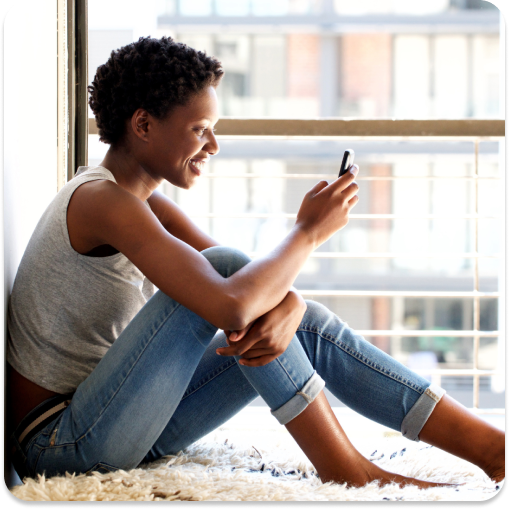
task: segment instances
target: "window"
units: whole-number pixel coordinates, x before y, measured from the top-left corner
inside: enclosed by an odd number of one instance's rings
[[[90,79],[102,55],[142,35],[169,36],[219,57],[227,73],[219,89],[221,115],[238,119],[220,123],[221,151],[194,190],[184,192],[163,183],[162,190],[181,205],[199,226],[219,241],[258,256],[274,247],[292,225],[302,197],[319,178],[335,179],[343,149],[353,147],[359,167],[360,199],[348,226],[313,254],[295,283],[307,298],[320,300],[375,344],[413,368],[425,370],[466,406],[491,409],[504,407],[503,381],[499,317],[504,237],[500,134],[500,81],[503,74],[499,51],[500,13],[486,2],[436,0],[424,2],[382,1],[229,1],[225,0],[149,2],[143,5],[145,24],[134,3],[127,20],[108,29],[97,15],[103,2],[88,0],[98,7],[90,10],[89,31]],[[464,121],[450,127],[462,136],[427,136],[429,129],[450,129],[444,119],[491,119],[488,137],[478,122],[478,131],[466,134]],[[343,136],[310,136],[312,129],[296,119],[328,119]],[[381,119],[391,117],[412,120],[392,138]],[[107,148],[90,135],[89,164],[98,164]],[[354,136],[352,124],[337,117],[365,118],[365,130]],[[280,137],[259,136],[266,132],[279,133]],[[419,124],[418,119],[435,120],[433,124]],[[234,136],[241,132],[252,132],[252,136]],[[294,119],[290,124],[276,119]]]

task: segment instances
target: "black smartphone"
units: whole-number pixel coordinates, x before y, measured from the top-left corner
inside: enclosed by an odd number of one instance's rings
[[[354,152],[352,149],[348,149],[346,150],[345,150],[342,162],[339,173],[338,178],[345,174],[348,170],[353,164],[354,158]]]

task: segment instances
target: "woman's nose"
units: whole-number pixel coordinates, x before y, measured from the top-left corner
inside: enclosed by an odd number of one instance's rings
[[[211,130],[210,132],[210,136],[205,148],[209,154],[214,155],[215,155],[220,152],[220,148],[216,138],[213,132]]]

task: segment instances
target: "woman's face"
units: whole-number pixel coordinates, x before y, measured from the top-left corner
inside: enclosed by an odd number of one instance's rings
[[[164,120],[158,120],[152,117],[152,127],[145,150],[144,164],[154,176],[160,176],[177,187],[188,189],[194,185],[197,179],[203,171],[207,171],[207,164],[211,155],[219,153],[219,146],[214,135],[214,127],[218,120],[218,106],[215,88],[211,86],[192,98],[186,106],[177,106]]]

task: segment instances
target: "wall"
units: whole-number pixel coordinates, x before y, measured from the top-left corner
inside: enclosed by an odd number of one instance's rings
[[[5,316],[8,299],[19,263],[32,233],[41,215],[57,191],[57,30],[57,0],[24,0],[6,3],[2,8],[3,32],[2,43],[3,57],[3,201],[3,259],[4,265],[2,330],[5,338]],[[1,366],[5,365],[5,346],[1,351]],[[9,482],[8,462],[5,462],[5,479]]]

